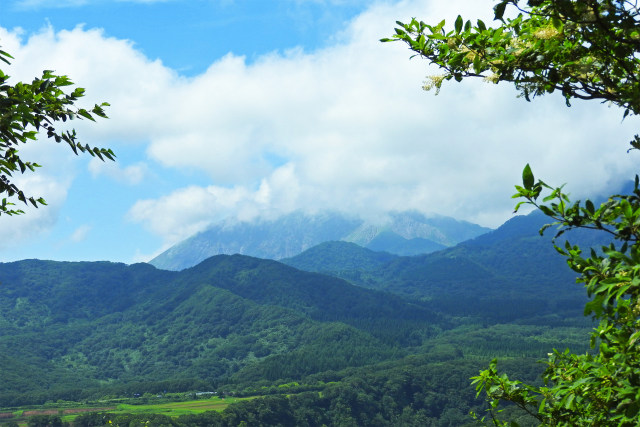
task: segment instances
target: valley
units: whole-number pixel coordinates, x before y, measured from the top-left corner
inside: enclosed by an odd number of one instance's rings
[[[129,265],[105,262],[59,262],[31,260],[0,264],[0,407],[8,409],[59,401],[91,403],[114,397],[134,399],[136,395],[214,391],[220,394],[261,398],[228,406],[205,425],[237,425],[236,421],[262,418],[253,425],[271,425],[263,417],[279,408],[284,425],[395,425],[402,419],[406,425],[472,425],[468,412],[483,413],[483,402],[477,399],[469,379],[497,356],[501,365],[531,381],[541,373],[540,361],[553,348],[584,352],[592,324],[582,313],[586,297],[548,239],[537,234],[545,218],[535,214],[514,218],[500,228],[431,254],[407,256],[375,251],[344,241],[326,241],[290,258],[278,261],[241,255],[217,255],[181,271],[162,270],[145,263]],[[574,237],[583,243],[596,244],[578,233]],[[174,415],[170,425],[184,425]]]

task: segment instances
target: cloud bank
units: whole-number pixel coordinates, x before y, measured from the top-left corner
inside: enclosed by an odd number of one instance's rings
[[[17,57],[12,72],[23,77],[51,67],[85,86],[93,102],[108,100],[112,105],[108,122],[75,127],[98,145],[115,143],[124,151],[128,144],[146,146],[146,159],[117,167],[90,162],[90,172],[138,184],[148,172],[146,162],[152,162],[172,171],[199,171],[205,173],[211,183],[168,190],[162,196],[138,200],[130,207],[128,218],[162,237],[167,246],[205,228],[208,224],[229,216],[243,220],[275,216],[295,210],[333,209],[365,215],[408,209],[444,214],[494,227],[507,220],[514,204],[510,197],[524,165],[530,163],[536,175],[550,183],[563,184],[576,196],[598,193],[616,187],[635,173],[635,156],[626,154],[627,143],[639,123],[633,118],[621,123],[621,111],[603,105],[576,102],[569,110],[560,96],[552,96],[529,103],[517,98],[512,87],[473,81],[446,84],[438,96],[419,89],[426,75],[436,73],[418,59],[409,60],[410,53],[401,43],[383,44],[377,40],[393,33],[394,22],[416,16],[426,21],[452,20],[459,10],[466,17],[479,17],[489,22],[492,1],[406,1],[376,4],[344,27],[331,46],[310,53],[300,49],[268,54],[253,61],[229,54],[214,61],[203,74],[188,78],[141,54],[130,41],[111,38],[99,30],[81,28],[58,32],[50,28],[23,40],[19,34],[0,29],[3,47]],[[60,204],[74,172],[58,171]]]

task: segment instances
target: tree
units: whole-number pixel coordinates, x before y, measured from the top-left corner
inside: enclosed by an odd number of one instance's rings
[[[25,213],[20,209],[14,209],[12,199],[37,207],[46,203],[42,197],[36,198],[28,195],[12,181],[13,174],[17,172],[24,173],[28,170],[34,172],[39,164],[25,160],[20,157],[18,147],[31,141],[35,141],[40,131],[46,132],[47,138],[53,138],[57,143],[66,142],[74,153],[87,153],[104,161],[105,159],[114,160],[116,155],[109,149],[93,147],[78,142],[75,130],[58,131],[53,125],[57,122],[64,122],[77,118],[95,121],[94,116],[106,118],[103,107],[108,106],[107,102],[95,106],[90,110],[76,107],[75,103],[84,95],[84,89],[78,87],[68,94],[62,89],[73,84],[67,76],[60,76],[49,70],[43,71],[41,78],[34,78],[31,83],[19,82],[13,85],[7,83],[11,77],[0,70],[0,195],[6,195],[0,202],[0,214],[12,215]],[[0,49],[0,60],[6,64],[10,64],[11,55]]]
[[[535,178],[528,164],[523,171],[523,182],[513,197],[523,199],[516,205],[532,204],[554,220],[539,232],[553,225],[558,226],[557,237],[569,229],[580,228],[599,230],[611,236],[611,244],[584,257],[580,248],[569,243],[555,249],[567,258],[568,265],[579,274],[578,282],[584,283],[590,300],[585,307],[585,313],[601,321],[591,334],[591,351],[585,354],[573,354],[568,351],[550,353],[543,376],[544,386],[535,386],[512,380],[505,374],[498,374],[495,360],[473,380],[479,395],[485,391],[490,419],[494,425],[506,425],[496,414],[504,401],[515,404],[544,425],[597,426],[636,426],[640,417],[640,192],[638,176],[632,193],[613,195],[598,207],[590,200],[571,202],[562,187],[553,187]],[[500,25],[492,29],[479,19],[473,24],[459,16],[450,30],[445,30],[445,20],[433,26],[413,18],[407,25],[399,21],[395,36],[381,41],[404,41],[416,55],[438,66],[444,74],[430,77],[424,89],[440,89],[444,81],[478,77],[494,83],[511,82],[525,99],[557,91],[561,92],[568,106],[573,99],[598,100],[616,105],[622,109],[624,116],[640,114],[640,11],[635,1],[619,0],[499,0],[494,7],[495,18]],[[631,149],[640,149],[640,138],[636,135],[631,142]],[[513,18],[505,18],[506,7],[512,14]]]

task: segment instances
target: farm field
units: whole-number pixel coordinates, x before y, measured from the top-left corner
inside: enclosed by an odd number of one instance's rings
[[[0,425],[11,422],[15,422],[20,426],[26,426],[30,417],[42,415],[58,415],[63,422],[71,422],[81,414],[93,412],[100,412],[116,414],[159,414],[174,417],[192,414],[198,414],[209,411],[221,411],[231,404],[245,400],[253,399],[253,397],[236,398],[232,397],[214,397],[206,399],[148,404],[139,404],[121,403],[114,405],[107,404],[100,406],[93,404],[89,406],[79,405],[70,408],[68,403],[58,407],[47,405],[39,409],[31,407],[23,409],[15,409],[11,411],[0,410]]]
[[[125,404],[119,404],[115,410],[106,411],[112,413],[117,413],[140,414],[147,413],[160,414],[174,417],[189,414],[197,414],[212,410],[221,411],[231,404],[244,400],[248,400],[253,398],[238,398],[228,397],[224,398],[214,397],[206,400],[198,400],[179,402],[169,402],[165,403],[141,405]]]

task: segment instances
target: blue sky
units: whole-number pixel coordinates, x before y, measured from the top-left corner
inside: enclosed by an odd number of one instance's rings
[[[55,30],[72,29],[81,24],[88,28],[103,28],[108,36],[132,40],[139,51],[151,58],[160,58],[165,65],[174,69],[185,75],[195,75],[204,71],[216,59],[230,52],[246,56],[250,60],[268,52],[303,46],[307,49],[317,49],[330,43],[333,36],[352,18],[364,10],[369,2],[364,0],[342,1],[306,1],[286,0],[266,1],[254,0],[244,1],[224,0],[160,1],[68,0],[46,0],[20,1],[8,0],[9,8],[3,7],[0,25],[6,28],[21,27],[29,33],[36,32],[50,24]]]
[[[395,21],[417,16],[429,22],[458,15],[490,21],[491,0],[412,0],[375,2],[359,0],[279,0],[269,1],[207,0],[124,1],[101,0],[4,0],[0,23],[0,46],[16,57],[11,66],[2,69],[16,80],[27,80],[44,69],[54,69],[87,90],[86,103],[109,101],[109,120],[73,123],[83,141],[113,148],[119,158],[115,164],[103,164],[41,139],[21,152],[45,166],[36,174],[20,177],[24,187],[45,196],[50,205],[17,217],[0,217],[0,262],[24,259],[143,261],[216,221],[229,218],[249,221],[273,217],[295,210],[335,209],[367,217],[405,209],[443,214],[493,227],[510,218],[513,203],[510,196],[524,164],[531,163],[535,173],[551,183],[566,183],[576,196],[606,192],[633,176],[637,159],[626,153],[626,145],[638,124],[634,118],[621,123],[621,112],[600,104],[577,103],[569,110],[558,96],[526,103],[508,86],[471,82],[445,86],[437,97],[420,89],[426,74],[436,74],[399,44],[379,44],[378,39],[392,34]]]

